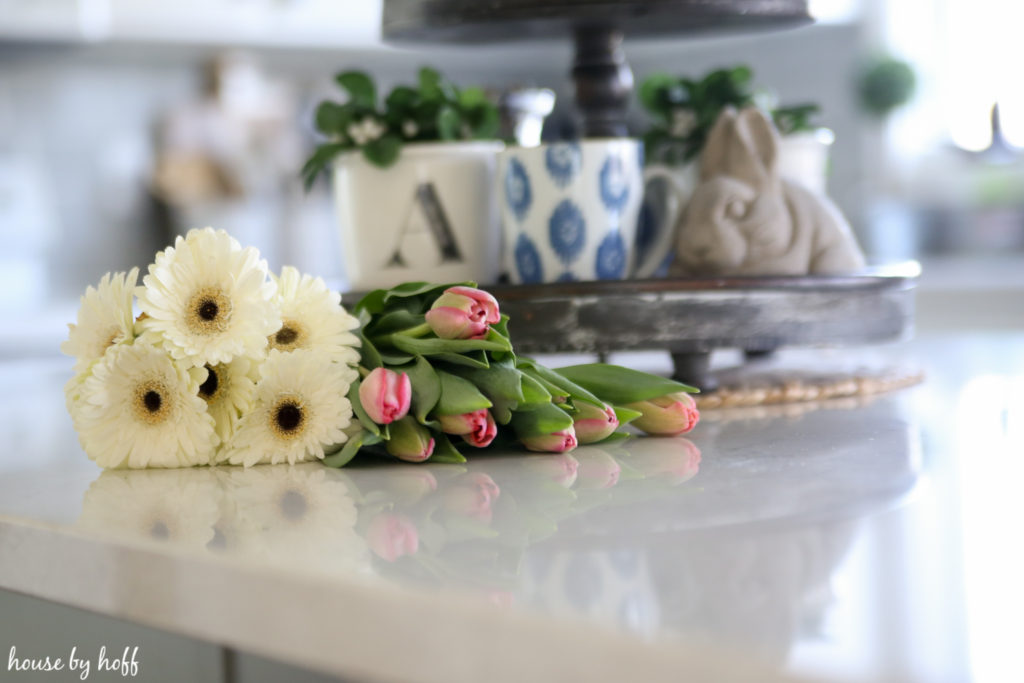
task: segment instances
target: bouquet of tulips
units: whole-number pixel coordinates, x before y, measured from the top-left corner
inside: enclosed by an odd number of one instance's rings
[[[674,435],[690,431],[699,418],[691,393],[696,389],[672,380],[614,365],[586,364],[553,370],[515,353],[508,329],[509,317],[501,314],[495,297],[471,283],[452,285],[409,283],[367,294],[353,309],[360,323],[360,378],[353,383],[348,394],[358,420],[342,449],[324,460],[330,466],[344,465],[361,451],[377,451],[408,461],[465,462],[464,453],[496,444],[520,444],[530,451],[560,453],[588,444],[627,436],[618,429],[629,422],[651,435]]]
[[[446,285],[412,283],[367,294],[350,314],[323,281],[288,266],[273,274],[254,248],[244,248],[226,232],[209,229],[190,231],[157,256],[138,286],[139,269],[106,275],[95,288],[89,286],[62,350],[75,358],[74,375],[65,387],[68,410],[86,455],[107,468],[180,467],[223,464],[244,465],[321,460],[332,466],[344,465],[360,452],[377,453],[410,461],[463,462],[466,450],[519,443],[533,451],[564,452],[578,445],[616,437],[616,429],[629,422],[652,435],[688,432],[699,418],[688,385],[612,365],[596,364],[551,370],[514,352],[505,317],[492,296],[469,283]]]

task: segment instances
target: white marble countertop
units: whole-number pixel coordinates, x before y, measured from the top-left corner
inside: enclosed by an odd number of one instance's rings
[[[101,472],[82,454],[64,410],[62,390],[71,362],[41,357],[0,365],[0,587],[332,673],[373,681],[696,680],[1024,680],[1024,666],[1017,654],[1024,568],[1019,530],[1006,530],[1024,511],[1024,332],[924,339],[897,350],[897,357],[916,357],[930,374],[926,385],[871,400],[734,413],[708,413],[689,439],[636,439],[617,446],[580,448],[569,457],[507,453],[475,458],[465,466],[376,465],[339,470],[312,465],[143,472]]]

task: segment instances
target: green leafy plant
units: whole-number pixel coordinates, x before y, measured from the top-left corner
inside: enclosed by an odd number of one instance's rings
[[[656,122],[644,135],[646,159],[673,165],[683,165],[698,156],[704,145],[711,128],[723,109],[730,106],[738,109],[756,104],[752,86],[753,73],[749,67],[742,65],[730,68],[714,70],[698,80],[661,73],[653,74],[643,81],[639,89],[640,102]],[[789,134],[814,129],[810,118],[819,111],[818,105],[809,103],[792,106],[774,108],[770,112],[781,134]]]
[[[335,80],[348,96],[343,104],[331,101],[321,102],[316,111],[315,122],[317,130],[327,137],[327,141],[317,147],[300,172],[308,189],[320,173],[338,154],[359,149],[368,161],[384,169],[398,160],[403,144],[419,142],[495,139],[500,125],[498,111],[482,89],[477,87],[459,88],[433,69],[425,67],[420,70],[416,86],[399,85],[394,88],[380,102],[374,80],[364,72],[350,71],[338,74]]]

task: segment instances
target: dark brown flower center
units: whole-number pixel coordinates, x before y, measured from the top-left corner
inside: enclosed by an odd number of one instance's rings
[[[277,410],[275,417],[277,425],[285,432],[293,432],[300,426],[303,420],[302,408],[294,403],[288,402],[280,405]]]
[[[199,317],[208,322],[213,321],[217,316],[219,312],[219,308],[216,302],[210,299],[208,299],[201,302],[197,309]]]
[[[288,345],[294,343],[298,336],[298,332],[290,327],[285,327],[276,333],[275,338],[276,343],[280,345]]]
[[[146,392],[143,397],[143,402],[146,409],[151,413],[156,413],[160,410],[162,403],[161,395],[156,391],[151,389]]]
[[[132,409],[137,419],[147,424],[154,426],[163,422],[173,413],[173,394],[164,382],[159,378],[150,378],[140,382],[135,388]]]
[[[207,379],[199,386],[199,395],[209,402],[216,394],[219,386],[219,382],[217,370],[209,365],[205,365],[208,372]]]
[[[199,288],[190,298],[186,307],[187,314],[185,322],[191,332],[195,334],[205,335],[221,333],[227,330],[232,311],[231,301],[220,287],[213,286]]]

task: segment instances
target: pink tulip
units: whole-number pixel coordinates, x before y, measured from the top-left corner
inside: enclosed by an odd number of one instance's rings
[[[573,426],[566,429],[548,434],[529,437],[519,439],[528,450],[538,452],[562,453],[575,449],[578,444],[577,438]]]
[[[485,337],[490,325],[498,323],[500,319],[498,304],[494,297],[485,291],[469,287],[458,286],[449,288],[435,300],[430,310],[425,315],[425,320],[438,337],[444,339],[480,339]]]
[[[394,562],[400,557],[406,555],[414,555],[418,550],[418,532],[414,523],[407,516],[390,513],[377,515],[369,524],[366,536],[368,544],[372,552],[382,559],[388,562]]]
[[[438,417],[443,433],[462,436],[465,441],[471,445],[480,448],[488,446],[494,439],[497,433],[497,427],[492,415],[485,408],[475,411],[458,415],[443,415]]]
[[[664,436],[672,436],[687,433],[695,427],[699,420],[699,413],[694,400],[688,393],[680,392],[629,404],[625,407],[644,413],[630,424],[651,435]]]
[[[596,443],[606,438],[619,427],[619,421],[613,409],[607,405],[602,409],[590,404],[581,402],[577,406],[578,412],[574,417],[574,428],[579,444],[585,444]]]
[[[421,425],[412,416],[407,416],[392,423],[390,429],[390,437],[385,443],[385,447],[388,453],[402,460],[409,462],[421,462],[427,460],[432,454],[435,446],[435,442],[427,428]]]
[[[408,412],[411,400],[411,383],[408,375],[383,368],[375,368],[362,382],[359,389],[360,402],[367,415],[377,424],[389,424],[404,417]]]

